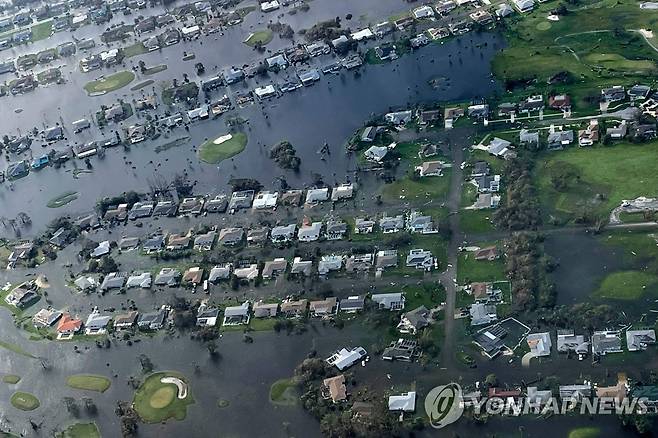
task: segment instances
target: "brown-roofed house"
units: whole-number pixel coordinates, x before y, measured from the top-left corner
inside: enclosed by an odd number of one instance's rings
[[[323,380],[322,396],[326,399],[331,399],[335,403],[346,400],[347,396],[345,382],[345,378],[342,374],[337,376],[328,378]]]
[[[69,314],[63,314],[58,324],[56,329],[59,334],[66,335],[71,335],[76,333],[81,330],[82,325],[82,321],[79,319],[71,317]]]
[[[482,248],[474,252],[474,256],[475,260],[485,260],[492,261],[499,258],[498,251],[495,245],[490,247]]]
[[[281,313],[287,317],[292,317],[303,316],[306,311],[309,300],[303,299],[302,300],[292,301],[285,302],[281,304],[280,309]]]

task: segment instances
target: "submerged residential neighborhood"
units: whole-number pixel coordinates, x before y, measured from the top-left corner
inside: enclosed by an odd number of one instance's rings
[[[10,0],[0,3],[0,267],[0,434],[10,437],[315,436],[339,437],[516,436],[581,438],[656,436],[658,293],[658,66],[654,3],[625,0],[449,0],[429,2],[398,0],[216,0],[191,2],[166,0]]]

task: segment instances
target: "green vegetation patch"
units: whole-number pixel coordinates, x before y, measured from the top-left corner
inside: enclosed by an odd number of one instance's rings
[[[240,153],[245,149],[248,139],[246,134],[238,132],[236,133],[232,133],[221,136],[216,139],[206,141],[199,147],[199,157],[201,161],[211,164],[216,164],[222,161],[230,158]]]
[[[84,87],[85,91],[89,94],[96,94],[100,93],[104,94],[110,92],[115,91],[126,86],[135,79],[135,74],[130,71],[122,71],[115,73],[97,80],[88,82]]]
[[[31,27],[31,41],[34,42],[42,40],[48,38],[52,35],[52,23],[53,25],[52,19],[44,22],[37,24]]]
[[[267,28],[266,30],[262,30],[251,33],[248,38],[243,42],[251,47],[262,46],[266,45],[272,41],[273,37],[273,32]]]
[[[79,375],[72,375],[67,378],[67,385],[72,388],[91,391],[103,392],[107,390],[111,385],[111,381],[106,377],[98,375],[87,375],[81,374]]]
[[[35,356],[30,353],[26,351],[21,347],[17,345],[8,342],[2,341],[0,341],[0,348],[4,348],[5,349],[32,359],[36,358],[36,356]],[[3,301],[4,303],[4,298]]]
[[[442,176],[420,178],[413,176],[406,176],[393,182],[393,183],[385,185],[382,191],[382,198],[387,201],[393,202],[402,199],[407,200],[412,202],[417,201],[424,202],[428,200],[438,201],[445,198],[449,189],[450,173],[450,169],[445,169]]]
[[[48,201],[47,206],[49,208],[59,208],[77,199],[79,194],[74,191],[68,191]]]
[[[158,74],[156,73],[162,72],[168,69],[168,66],[165,64],[162,64],[147,68],[144,69],[143,74],[148,76],[149,75]]]
[[[658,278],[654,275],[645,272],[637,271],[624,271],[612,273],[606,276],[598,290],[594,292],[594,296],[598,298],[621,300],[634,300],[638,299],[644,295],[646,289],[658,284]]]
[[[148,50],[141,41],[134,44],[123,48],[122,51],[124,58],[127,58],[143,54],[148,53]]]
[[[171,371],[153,373],[148,376],[136,392],[133,401],[136,412],[145,423],[159,423],[173,418],[178,421],[185,420],[188,405],[195,402],[187,385],[187,396],[181,400],[178,396],[178,388],[172,383],[164,383],[160,380],[165,377],[173,377],[182,380],[186,386],[188,382],[183,375],[177,372]]]
[[[64,431],[57,435],[56,434],[57,438],[100,438],[101,435],[96,424],[94,423],[76,423],[67,427]]]
[[[18,391],[13,394],[10,399],[11,404],[16,408],[25,411],[31,411],[36,409],[40,406],[40,402],[37,397],[31,394],[26,392],[22,392]]]
[[[2,378],[3,383],[11,384],[15,384],[19,382],[21,379],[21,377],[17,375],[7,374],[9,375],[4,375]]]
[[[583,427],[579,428],[572,429],[569,433],[568,438],[596,438],[600,436],[600,429],[596,427]]]
[[[136,84],[129,89],[132,91],[136,91],[146,87],[153,84],[155,81],[151,79],[148,79],[148,80],[141,82],[140,82]]]
[[[475,282],[496,281],[506,281],[505,264],[503,256],[493,261],[483,260],[475,260],[474,256],[474,252],[463,252],[459,255],[458,264],[457,282],[460,284]],[[482,244],[482,247],[491,246]]]
[[[274,404],[291,406],[296,404],[299,397],[296,379],[294,378],[281,379],[276,381],[271,385],[270,392],[270,401]]]

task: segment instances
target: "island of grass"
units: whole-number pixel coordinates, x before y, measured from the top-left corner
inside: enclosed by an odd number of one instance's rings
[[[40,402],[37,397],[29,393],[20,391],[13,394],[10,399],[11,404],[16,408],[25,411],[31,411],[36,409],[40,406]]]
[[[596,427],[582,427],[580,428],[576,428],[571,430],[568,435],[568,438],[596,438],[600,436],[600,429]]]
[[[646,292],[656,292],[656,287],[658,284],[658,278],[650,273],[639,271],[623,271],[613,273],[606,276],[598,290],[593,293],[596,298],[630,301],[636,300],[642,297]]]
[[[155,81],[151,79],[149,79],[142,82],[140,82],[136,84],[129,89],[132,91],[136,91],[146,87],[153,84]]]
[[[100,438],[101,436],[97,426],[95,423],[75,423],[66,428],[64,431],[56,435],[57,438]]]
[[[152,75],[167,70],[168,66],[165,64],[162,64],[151,67],[148,67],[141,71],[145,75]]]
[[[246,134],[240,132],[223,135],[213,140],[208,140],[201,145],[199,149],[199,157],[201,161],[211,164],[216,164],[222,161],[230,158],[240,153],[245,149],[248,139]]]
[[[252,47],[260,46],[264,46],[271,42],[273,38],[273,32],[267,28],[266,30],[262,30],[251,33],[248,38],[243,42]]]
[[[130,71],[121,71],[99,79],[88,82],[84,87],[85,91],[90,95],[104,94],[110,92],[115,91],[128,85],[135,79],[135,74]]]
[[[276,381],[271,385],[270,392],[270,402],[274,404],[291,406],[296,404],[299,397],[296,378],[292,377],[292,378],[281,379]]]
[[[181,421],[185,419],[187,412],[187,406],[195,402],[190,392],[186,379],[182,374],[172,371],[166,371],[164,372],[159,372],[149,375],[138,389],[135,394],[133,402],[135,410],[141,419],[147,423],[157,423],[165,421],[171,418]]]
[[[111,381],[106,377],[98,375],[90,375],[80,374],[67,377],[67,385],[72,388],[90,391],[103,392],[107,390],[111,385]]]
[[[72,191],[68,191],[48,201],[47,206],[49,208],[59,208],[77,199],[78,197],[78,192]]]
[[[9,375],[4,375],[2,378],[3,383],[11,384],[15,384],[19,382],[21,379],[21,377],[17,375],[7,374]]]

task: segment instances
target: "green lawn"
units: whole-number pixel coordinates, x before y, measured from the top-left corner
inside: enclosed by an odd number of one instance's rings
[[[21,379],[21,377],[17,375],[7,374],[8,375],[4,375],[2,378],[3,383],[11,384],[15,384],[19,382]]]
[[[245,148],[248,141],[247,135],[244,133],[239,132],[235,133],[231,133],[231,138],[218,144],[216,144],[214,139],[208,140],[199,147],[199,158],[204,162],[211,164],[216,164],[222,161],[230,158],[242,152]]]
[[[88,82],[84,87],[85,91],[89,94],[103,94],[117,90],[126,86],[132,82],[135,78],[135,74],[130,71],[122,71],[115,73],[98,80]]]
[[[35,356],[30,353],[26,351],[21,347],[17,345],[9,343],[4,341],[0,341],[0,348],[4,348],[5,349],[24,356],[30,358],[36,358],[36,356]]]
[[[494,227],[491,222],[495,210],[491,209],[477,210],[468,209],[470,210],[461,210],[459,214],[461,232],[468,234],[485,233],[493,231]]]
[[[463,252],[459,254],[457,280],[459,284],[464,284],[473,282],[494,281],[502,281],[506,280],[505,267],[505,262],[503,257],[493,261],[481,260],[475,260],[473,256],[474,252]],[[482,247],[490,246],[483,244]]]
[[[271,385],[270,392],[270,403],[282,405],[296,405],[298,398],[297,384],[294,377],[292,378],[278,380]]]
[[[40,402],[37,397],[31,394],[26,392],[22,392],[18,391],[13,394],[10,399],[11,404],[16,408],[25,411],[31,411],[36,409],[40,406]]]
[[[377,293],[390,293],[403,292],[405,297],[405,310],[412,310],[422,305],[429,309],[439,306],[441,302],[444,302],[446,298],[445,291],[439,283],[426,282],[419,285],[406,285],[402,287],[396,286],[387,287],[377,291]]]
[[[58,438],[100,438],[101,435],[96,424],[94,423],[76,423],[69,426],[61,433],[55,436]]]
[[[52,19],[44,22],[37,24],[31,27],[32,36],[30,41],[34,42],[42,40],[50,37],[52,33]]]
[[[105,392],[111,385],[111,381],[107,377],[96,375],[87,375],[82,374],[78,375],[73,375],[67,378],[67,385],[72,388],[99,392]]]
[[[135,393],[133,402],[135,410],[142,420],[147,423],[159,423],[167,420],[171,418],[181,421],[185,419],[187,412],[187,407],[194,402],[189,386],[187,395],[184,399],[180,399],[176,396],[170,398],[171,392],[168,388],[173,388],[174,394],[178,394],[175,385],[168,383],[163,383],[159,380],[163,377],[176,377],[186,382],[187,381],[183,375],[177,372],[171,371],[159,372],[149,375]]]
[[[573,148],[551,154],[546,154],[537,166],[537,182],[543,207],[551,214],[568,220],[584,210],[606,219],[611,210],[618,206],[623,199],[633,199],[639,196],[655,196],[658,185],[658,174],[655,170],[658,166],[658,141],[641,145],[619,144],[611,147]],[[567,179],[567,186],[557,191],[553,181],[566,180],[562,175],[565,169],[569,169],[574,175]]]
[[[569,432],[568,438],[597,438],[600,434],[600,429],[597,427],[583,427],[579,428],[573,429]]]
[[[137,42],[132,45],[122,48],[122,53],[126,59],[128,58],[146,53],[148,53],[148,49],[144,45],[142,42]]]
[[[606,276],[599,288],[593,295],[598,298],[606,299],[625,300],[635,300],[641,298],[644,294],[646,289],[652,288],[658,284],[658,277],[649,273],[638,271],[624,271],[612,273]]]
[[[449,190],[450,170],[446,169],[443,176],[419,178],[405,176],[389,184],[384,185],[382,192],[382,197],[385,201],[398,202],[402,199],[412,202],[423,203],[430,200],[438,202],[444,200]]]
[[[49,208],[59,208],[77,199],[78,197],[78,192],[72,191],[68,191],[48,201],[47,206]]]
[[[273,38],[273,32],[268,29],[257,31],[250,34],[248,38],[243,42],[250,46],[254,47],[258,45],[264,46],[271,42]]]

